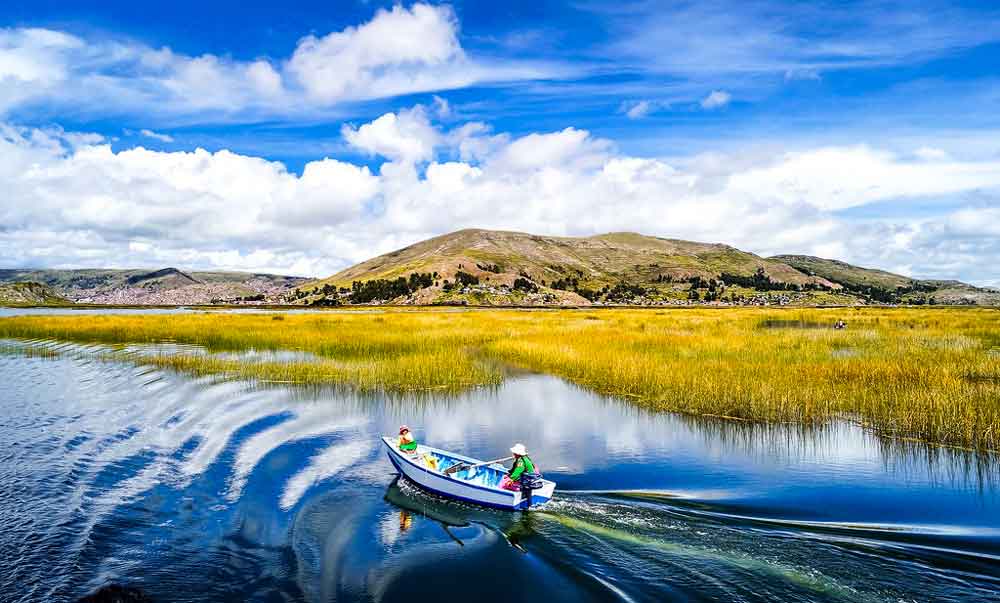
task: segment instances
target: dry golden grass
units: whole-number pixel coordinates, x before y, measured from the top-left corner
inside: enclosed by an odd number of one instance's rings
[[[320,357],[317,361],[257,362],[188,355],[154,356],[144,361],[193,373],[216,373],[278,381],[344,384],[364,389],[423,390],[456,389],[500,382],[504,376],[493,360],[560,376],[597,392],[624,397],[649,408],[750,420],[816,423],[843,416],[884,433],[982,449],[1000,449],[1000,355],[990,350],[1000,346],[1000,312],[991,309],[818,309],[784,310],[740,309],[486,311],[399,310],[282,315],[281,320],[266,314],[215,314],[13,317],[0,320],[0,337],[37,338],[110,343],[177,342],[204,346],[210,350],[283,349],[308,351]],[[846,331],[829,328],[840,317],[849,322]]]

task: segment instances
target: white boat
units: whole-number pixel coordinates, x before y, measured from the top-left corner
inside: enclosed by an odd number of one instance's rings
[[[461,470],[449,475],[443,471],[456,464],[476,465],[483,461],[420,444],[415,453],[408,453],[398,450],[397,439],[393,437],[382,437],[389,459],[401,475],[422,488],[445,497],[495,508],[510,510],[524,510],[549,501],[553,494],[556,484],[549,480],[542,480],[544,486],[531,491],[530,505],[521,492],[502,489],[499,485],[507,470],[499,463]]]

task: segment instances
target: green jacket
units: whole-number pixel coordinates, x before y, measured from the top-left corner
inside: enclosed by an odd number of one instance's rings
[[[417,450],[418,445],[415,438],[413,441],[407,442],[400,436],[398,445],[399,449],[406,452],[412,452]]]
[[[518,481],[524,472],[532,473],[536,473],[536,469],[531,459],[527,456],[518,457],[508,474],[509,478],[513,481]]]

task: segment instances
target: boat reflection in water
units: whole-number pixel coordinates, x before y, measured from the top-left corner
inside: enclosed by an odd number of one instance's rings
[[[400,476],[388,486],[384,500],[399,509],[401,534],[411,528],[414,514],[439,524],[447,536],[461,546],[466,545],[452,528],[464,528],[474,524],[503,537],[509,545],[522,552],[526,552],[520,543],[525,538],[531,534],[529,514],[511,514],[483,508],[477,505],[461,503],[432,494],[408,481],[405,477]]]

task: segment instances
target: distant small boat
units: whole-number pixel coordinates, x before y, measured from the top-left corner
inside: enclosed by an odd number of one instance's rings
[[[499,463],[459,470],[449,476],[443,471],[457,464],[478,465],[483,461],[420,444],[415,454],[408,454],[399,450],[394,437],[382,437],[389,459],[401,475],[422,488],[445,497],[495,508],[510,510],[525,510],[551,500],[556,483],[544,478],[542,487],[531,491],[530,506],[520,491],[510,491],[498,487],[507,469]],[[431,462],[425,460],[429,454]]]

